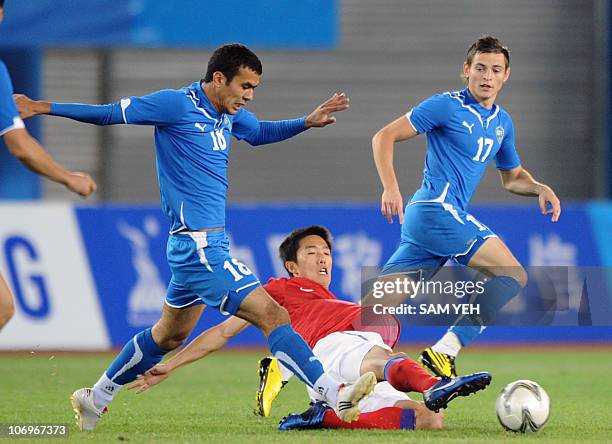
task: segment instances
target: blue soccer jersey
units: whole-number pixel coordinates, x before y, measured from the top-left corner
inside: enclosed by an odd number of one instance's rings
[[[209,101],[200,86],[198,81],[188,87],[180,90],[164,90],[142,97],[123,98],[120,103],[124,124],[154,125],[158,176],[162,208],[171,219],[173,232],[182,228],[197,229],[221,227],[225,225],[225,204],[228,185],[227,172],[231,135],[242,140],[257,128],[258,121],[252,114],[242,108],[236,115],[218,113]]]
[[[467,88],[463,90],[435,95],[416,106],[406,115],[413,127],[420,133],[426,133],[428,147],[426,156],[423,182],[420,188],[412,197],[411,202],[428,201],[442,197],[445,202],[465,211],[490,159],[494,159],[498,169],[507,170],[520,166],[520,160],[515,148],[513,123],[508,113],[496,104],[490,109],[485,108],[474,99]]]
[[[15,105],[12,95],[13,91],[11,80],[7,69],[4,63],[0,60],[0,136],[2,136],[13,129],[24,128],[24,124],[20,117]]]
[[[114,105],[51,104],[51,114],[100,125],[121,124],[155,125],[155,138],[157,169],[162,209],[171,220],[172,232],[183,230],[197,230],[225,226],[225,214],[226,194],[228,186],[227,173],[231,136],[254,145],[276,142],[285,139],[305,130],[304,118],[276,122],[258,121],[254,114],[242,108],[235,115],[217,112],[202,89],[199,81],[179,90],[162,90],[143,97],[126,97]]]

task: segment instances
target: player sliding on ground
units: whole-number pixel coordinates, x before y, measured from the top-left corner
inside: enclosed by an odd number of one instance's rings
[[[334,113],[349,108],[349,99],[343,94],[335,94],[304,118],[279,121],[260,121],[244,108],[254,97],[255,88],[259,85],[262,66],[257,56],[242,44],[220,46],[211,56],[204,79],[177,90],[162,90],[143,97],[125,97],[115,104],[103,105],[66,104],[31,100],[23,95],[16,98],[22,117],[49,114],[100,125],[131,124],[154,126],[158,177],[162,207],[172,225],[166,254],[172,274],[160,320],[154,326],[139,333],[130,340],[93,387],[76,390],[71,397],[80,430],[93,430],[107,406],[122,387],[160,362],[165,354],[181,345],[188,336],[199,319],[205,304],[253,323],[266,335],[271,352],[300,379],[334,407],[340,419],[351,421],[359,415],[357,403],[374,388],[375,376],[368,372],[352,385],[342,384],[323,372],[323,366],[306,343],[291,327],[288,313],[268,295],[250,269],[230,254],[225,229],[225,210],[230,141],[232,136],[255,145],[269,144],[292,137],[311,127],[324,127],[335,122]]]
[[[13,94],[12,83],[7,69],[4,63],[0,60],[0,134],[8,148],[9,152],[35,173],[42,175],[53,181],[61,184],[71,191],[84,197],[88,196],[96,190],[96,184],[89,175],[81,173],[68,171],[56,162],[52,158],[35,139],[31,137],[19,115],[12,96]],[[12,294],[2,275],[0,273],[0,332],[16,312]],[[0,0],[0,23],[4,20],[4,0]]]
[[[399,323],[394,316],[375,316],[360,305],[337,299],[328,289],[331,281],[332,263],[332,237],[328,230],[320,225],[294,230],[282,243],[279,249],[281,258],[290,278],[271,279],[265,286],[269,294],[290,313],[292,325],[313,348],[314,352],[330,375],[346,383],[352,383],[368,372],[373,372],[378,382],[373,393],[359,404],[362,413],[357,421],[349,424],[340,420],[333,410],[309,387],[308,391],[313,404],[303,415],[289,415],[281,423],[280,430],[327,427],[334,428],[429,429],[443,427],[443,416],[435,411],[446,407],[449,402],[458,396],[466,396],[486,387],[491,382],[491,374],[484,372],[448,379],[434,378],[416,362],[401,354],[394,354],[392,350],[399,337]],[[141,392],[165,379],[177,368],[200,359],[221,348],[233,337],[249,326],[248,322],[236,317],[232,317],[204,332],[166,362],[151,369],[129,387]],[[258,398],[258,408],[268,414],[272,401],[284,384],[276,360],[268,359],[265,374]],[[422,392],[424,402],[412,401],[405,392]]]
[[[522,166],[516,150],[513,122],[508,113],[495,103],[497,95],[510,76],[510,58],[508,49],[495,37],[485,35],[472,44],[468,50],[462,73],[468,85],[463,90],[434,95],[377,132],[372,141],[374,159],[384,189],[381,200],[381,212],[391,223],[396,215],[402,225],[400,245],[383,268],[383,276],[423,269],[429,279],[449,258],[482,272],[491,278],[484,286],[484,291],[471,302],[480,306],[480,316],[463,317],[433,346],[424,350],[420,358],[422,363],[439,376],[455,377],[455,358],[461,348],[471,343],[494,318],[498,311],[526,285],[527,274],[502,240],[467,211],[468,204],[490,160],[494,159],[505,189],[515,194],[538,197],[541,213],[552,214],[552,222],[558,221],[561,212],[560,201],[550,187],[536,181]],[[394,170],[393,155],[395,143],[423,134],[428,138],[423,182],[405,208]]]

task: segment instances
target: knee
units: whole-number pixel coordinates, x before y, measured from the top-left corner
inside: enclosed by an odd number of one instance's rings
[[[286,324],[290,324],[291,320],[288,311],[283,307],[274,301],[271,301],[265,309],[265,318],[264,322],[267,330],[271,331],[280,326]]]
[[[158,344],[156,340],[156,342],[159,347],[165,350],[170,351],[175,349],[179,347],[184,343],[187,338],[187,335],[175,335]]]
[[[517,275],[515,278],[521,287],[521,288],[525,288],[528,282],[528,275],[525,269],[521,266],[517,271]]]
[[[175,349],[181,346],[185,341],[190,333],[180,332],[172,332],[164,331],[156,325],[152,329],[152,336],[153,340],[157,346],[165,350],[170,351]]]
[[[258,304],[256,313],[250,313],[249,318],[245,318],[258,327],[266,337],[274,330],[282,325],[290,324],[291,320],[289,314],[285,308],[279,305],[276,301],[269,297],[266,298]]]
[[[387,364],[390,360],[396,357],[399,357],[399,354],[394,354],[389,351],[388,350],[378,346],[374,346],[364,357],[361,363],[360,372],[362,374],[369,372],[374,372],[378,381],[384,381],[385,379],[384,371]]]
[[[522,289],[527,285],[528,279],[528,275],[526,271],[523,267],[519,265],[520,266],[512,267],[511,271],[506,270],[505,274],[513,279],[519,284]]]

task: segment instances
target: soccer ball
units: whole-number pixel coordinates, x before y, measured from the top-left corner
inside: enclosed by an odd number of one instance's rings
[[[548,395],[540,385],[535,382],[528,380],[518,380],[507,385],[498,396],[496,402],[496,410],[498,419],[501,424],[506,430],[515,432],[526,433],[536,432],[542,428],[548,420],[550,413],[550,399]]]

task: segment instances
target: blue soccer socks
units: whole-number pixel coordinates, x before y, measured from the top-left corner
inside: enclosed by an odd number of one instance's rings
[[[463,316],[449,331],[456,334],[462,346],[467,346],[474,340],[495,317],[498,312],[513,298],[520,292],[522,288],[518,281],[509,276],[500,276],[490,280],[484,284],[484,291],[475,298],[471,305],[479,305],[480,314],[477,316]]]
[[[120,389],[124,385],[137,379],[137,377],[153,367],[162,360],[164,355],[170,351],[162,349],[154,342],[150,327],[134,336],[124,347],[114,360],[106,371],[94,386],[94,402],[96,406],[101,409],[109,403]]]
[[[288,368],[302,381],[318,393],[322,398],[334,405],[338,389],[340,384],[325,374],[321,363],[301,336],[296,333],[290,325],[284,324],[274,330],[269,334],[268,339],[270,349],[273,354],[284,366]]]

